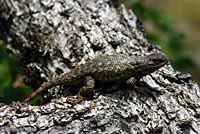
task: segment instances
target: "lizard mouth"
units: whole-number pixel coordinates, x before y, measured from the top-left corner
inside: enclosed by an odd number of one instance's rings
[[[164,63],[160,63],[160,67],[162,67],[168,63],[166,62],[162,62]]]
[[[150,64],[153,64],[153,66],[158,67],[158,68],[163,66],[167,64],[169,60],[168,59],[166,56],[162,55],[153,55],[151,59],[150,58],[151,62]]]

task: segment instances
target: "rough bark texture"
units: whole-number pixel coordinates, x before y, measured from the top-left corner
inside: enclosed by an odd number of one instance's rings
[[[27,76],[27,83],[36,88],[43,82],[63,72],[67,72],[77,64],[82,64],[100,54],[107,53],[122,53],[138,55],[144,55],[160,50],[145,39],[145,34],[142,25],[134,14],[116,1],[108,0],[0,0],[0,34],[7,43],[7,48],[14,54],[20,57],[20,60],[28,67],[33,69],[32,73]],[[44,94],[44,98],[54,98],[47,104],[40,106],[32,106],[28,104],[18,103],[14,103],[10,105],[1,104],[0,109],[0,133],[23,132],[40,133],[77,133],[75,134],[89,133],[93,134],[100,133],[109,134],[128,133],[161,133],[165,134],[190,133],[200,133],[200,91],[198,85],[190,79],[192,77],[173,70],[170,64],[141,79],[141,83],[134,88],[126,90],[125,87],[111,93],[104,93],[94,100],[86,101],[74,105],[70,104],[66,101],[66,97],[59,97],[58,90],[50,88],[48,96]]]

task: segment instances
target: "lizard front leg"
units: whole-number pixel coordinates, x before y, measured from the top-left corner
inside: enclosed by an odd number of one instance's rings
[[[148,87],[146,83],[144,82],[139,81],[138,83],[138,79],[137,79],[133,77],[132,77],[130,78],[126,81],[126,83],[127,85],[132,88],[139,93],[143,94],[144,95],[149,96],[149,95],[155,99],[156,98],[154,93],[152,89],[152,91],[148,89]],[[145,87],[147,88],[144,88]]]
[[[138,80],[134,77],[130,77],[132,78],[129,78],[126,82],[127,85],[134,86]]]
[[[130,77],[132,78],[129,78],[126,82],[127,85],[125,86],[129,86],[127,87],[133,89],[137,92],[143,94],[148,95],[147,91],[145,89],[141,88],[138,87],[138,82],[137,84],[138,81],[139,80],[134,77]]]

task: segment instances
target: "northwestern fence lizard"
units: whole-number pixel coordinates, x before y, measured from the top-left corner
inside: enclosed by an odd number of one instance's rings
[[[81,82],[85,81],[85,86],[81,87],[79,91],[79,95],[87,98],[93,94],[95,85],[95,82],[103,83],[114,82],[119,82],[117,83],[125,82],[129,83],[129,82],[133,83],[137,80],[138,80],[142,77],[155,71],[166,64],[167,64],[168,60],[168,58],[162,54],[158,53],[154,53],[149,55],[143,56],[128,56],[123,54],[105,55],[98,56],[92,60],[85,63],[85,64],[78,66],[73,69],[69,73],[65,73],[60,76],[41,85],[41,87],[35,91],[29,96],[25,99],[26,102],[31,100],[42,92],[48,89],[58,85],[76,85],[80,83]]]

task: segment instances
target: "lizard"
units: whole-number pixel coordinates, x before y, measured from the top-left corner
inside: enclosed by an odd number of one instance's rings
[[[162,54],[160,53],[153,53],[148,55],[142,56],[137,56],[133,55],[129,56],[124,54],[115,54],[109,55],[105,54],[97,56],[93,59],[88,61],[84,64],[77,66],[67,73],[64,73],[57,77],[42,84],[41,86],[25,99],[25,102],[32,100],[32,99],[50,88],[60,85],[76,85],[83,81],[84,78],[85,84],[86,85],[79,89],[79,91],[78,95],[88,98],[94,91],[95,87],[95,83],[103,83],[101,84],[112,82],[123,83],[121,82],[129,83],[129,82],[133,84],[138,80],[144,76],[149,74],[157,70],[168,63],[168,58]]]

